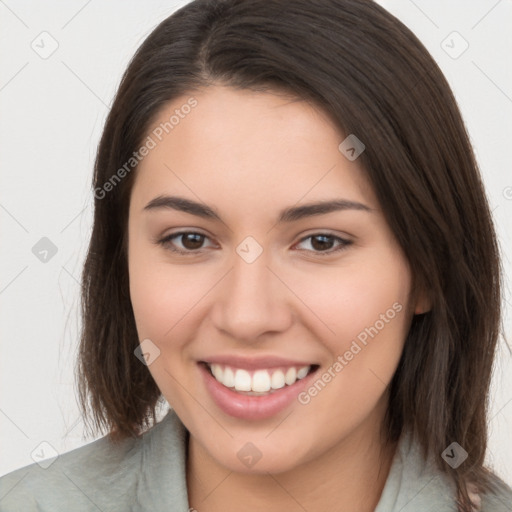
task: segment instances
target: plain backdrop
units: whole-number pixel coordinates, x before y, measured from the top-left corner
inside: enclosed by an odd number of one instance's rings
[[[94,157],[103,124],[121,75],[137,47],[157,24],[186,2],[70,0],[66,2],[48,1],[0,0],[0,221],[1,225],[0,298],[1,353],[0,358],[0,475],[33,462],[31,455],[45,441],[60,454],[93,440],[83,437],[83,426],[75,399],[74,368],[79,326],[79,281],[92,220],[92,194],[90,184]],[[511,341],[510,257],[512,245],[512,152],[512,77],[510,59],[512,52],[512,1],[496,0],[381,0],[381,4],[406,24],[419,37],[441,67],[453,89],[469,131],[477,155],[499,233],[507,279],[504,304],[506,337],[500,343],[492,390],[488,463],[512,486],[512,370]]]

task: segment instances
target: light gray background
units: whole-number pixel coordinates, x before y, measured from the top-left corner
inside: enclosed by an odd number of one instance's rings
[[[93,440],[85,439],[74,393],[74,366],[79,322],[78,305],[80,274],[91,225],[92,199],[90,184],[94,155],[106,115],[121,75],[135,50],[155,26],[185,2],[72,0],[65,2],[0,0],[0,141],[0,218],[2,233],[0,285],[1,345],[0,368],[0,475],[33,462],[31,453],[62,453]],[[511,342],[510,270],[512,199],[511,147],[512,76],[509,58],[512,53],[512,2],[508,0],[414,0],[380,0],[381,4],[405,23],[420,38],[442,68],[455,93],[474,144],[498,228],[507,275],[505,337]],[[501,340],[492,391],[488,463],[512,486],[512,359],[506,340]],[[31,250],[42,237],[48,237],[59,251],[45,263],[39,260]],[[59,44],[52,56],[43,54]],[[466,44],[470,46],[459,56]]]

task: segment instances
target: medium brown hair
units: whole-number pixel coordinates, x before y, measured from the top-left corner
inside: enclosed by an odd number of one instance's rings
[[[124,75],[107,120],[97,154],[93,183],[96,193],[131,158],[146,136],[153,119],[170,100],[216,84],[258,91],[284,91],[312,103],[329,114],[344,135],[355,134],[367,147],[360,157],[383,212],[410,265],[415,290],[426,290],[431,300],[431,311],[414,317],[397,370],[389,387],[389,406],[384,427],[387,441],[396,441],[405,429],[410,429],[421,444],[425,456],[432,453],[440,469],[450,472],[462,496],[463,506],[469,506],[464,483],[471,479],[484,491],[492,485],[490,473],[483,467],[487,441],[487,404],[494,354],[500,331],[500,273],[497,244],[487,200],[466,130],[448,83],[427,50],[408,28],[377,4],[364,0],[195,0],[165,19],[140,46]],[[83,275],[83,324],[77,373],[81,406],[93,429],[107,431],[112,441],[140,434],[155,421],[155,406],[161,394],[147,368],[133,354],[139,343],[130,299],[126,244],[128,210],[135,169],[104,194],[95,193],[94,224]],[[440,453],[455,440],[469,453],[466,461],[456,469],[448,469]]]

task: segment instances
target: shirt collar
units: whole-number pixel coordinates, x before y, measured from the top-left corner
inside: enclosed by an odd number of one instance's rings
[[[392,463],[391,468],[375,512],[387,512],[452,511],[456,509],[454,484],[437,468],[432,459],[425,460],[422,455],[419,443],[414,440],[410,432],[405,431],[401,436]],[[158,505],[163,503],[171,509],[189,510],[186,479],[186,454],[188,438],[188,432],[174,411],[170,410],[164,419],[152,428],[152,435],[144,435],[144,454],[143,467],[151,470],[145,474],[145,484],[140,487],[140,502],[151,504],[155,496],[158,496]]]

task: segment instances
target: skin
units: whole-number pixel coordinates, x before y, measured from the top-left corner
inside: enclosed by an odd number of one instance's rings
[[[131,297],[140,341],[149,338],[161,352],[148,367],[160,390],[190,432],[187,466],[187,481],[190,505],[201,512],[246,510],[373,511],[383,490],[396,446],[383,446],[379,430],[387,407],[387,387],[397,367],[412,315],[426,310],[425,300],[410,301],[411,277],[408,264],[386,222],[358,159],[351,163],[337,148],[344,137],[329,117],[311,104],[274,93],[253,92],[215,85],[193,94],[199,104],[139,163],[131,197],[128,226],[128,251]],[[364,329],[372,325],[396,302],[403,308],[306,406],[295,401],[281,413],[264,420],[241,420],[227,415],[214,404],[200,377],[197,361],[213,355],[278,356],[319,363],[319,375],[326,371]],[[285,208],[323,200],[340,198],[364,204],[370,211],[351,209],[312,216],[292,222],[277,224],[278,213]],[[221,222],[168,208],[144,209],[151,200],[163,194],[179,196],[209,205],[222,218]],[[236,247],[249,235],[264,249],[261,255],[250,265],[236,253]],[[251,469],[243,465],[236,454],[248,442],[252,442],[263,456]],[[195,245],[182,236],[162,246],[157,240],[184,229],[207,235]],[[151,127],[169,119],[169,114],[187,102],[190,94],[167,104]],[[341,244],[335,237],[324,247],[306,236],[324,233],[352,242],[339,251],[331,252]],[[191,251],[186,256],[171,252],[171,246]]]

